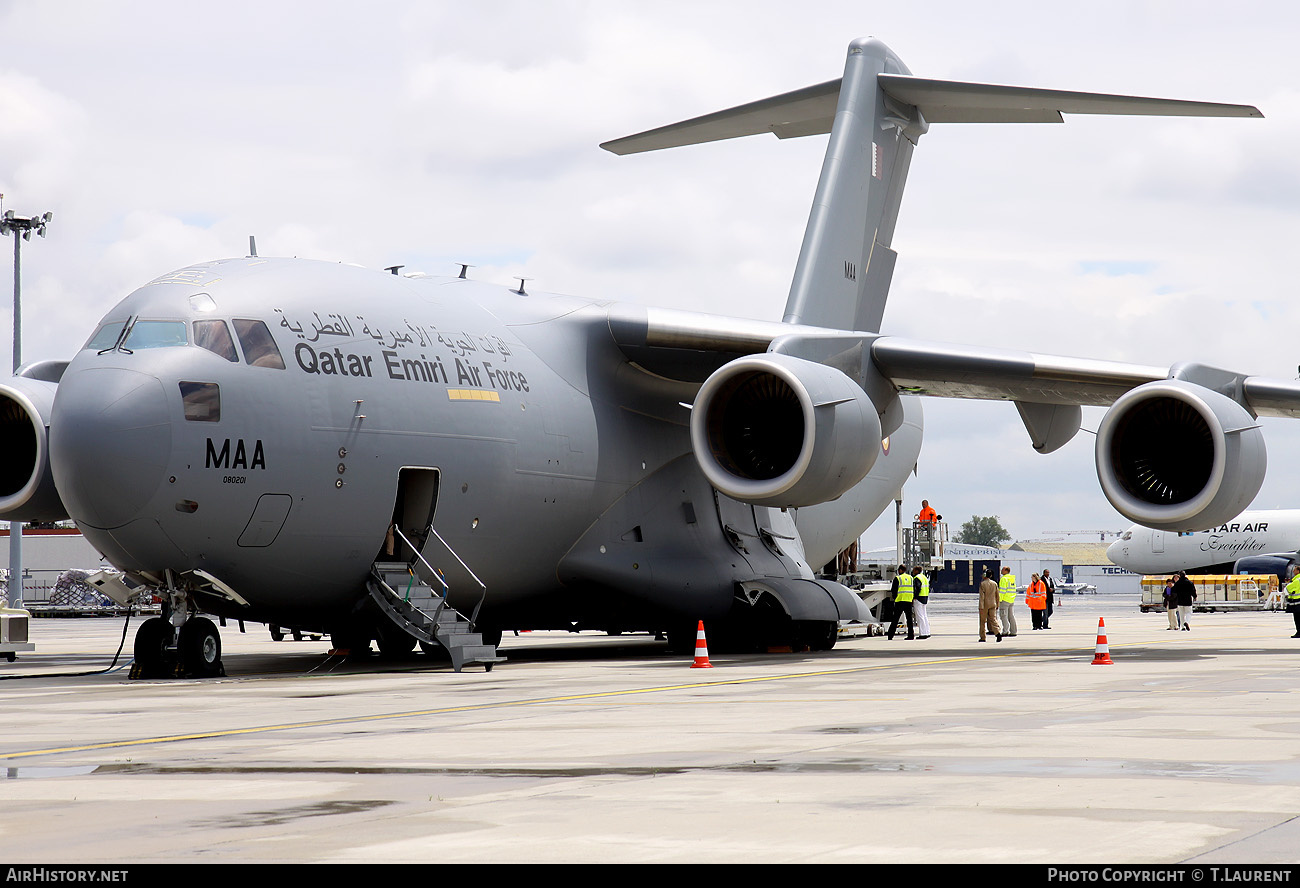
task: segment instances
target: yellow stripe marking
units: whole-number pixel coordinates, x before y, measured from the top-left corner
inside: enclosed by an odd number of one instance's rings
[[[463,400],[480,401],[499,402],[500,398],[499,393],[495,391],[478,389],[447,389],[449,400]]]
[[[1011,651],[909,662],[893,662],[801,673],[789,673],[616,690],[518,700],[483,703],[390,713],[352,716],[263,726],[95,743],[0,754],[0,761],[75,752],[135,747],[180,741],[251,735],[299,729],[468,712],[631,696],[658,693],[842,675],[889,669],[956,664],[988,660],[1050,655],[1084,655],[1092,651],[1090,647]],[[1139,642],[1129,642],[1119,647],[1135,646]],[[1164,644],[1163,639],[1143,644]]]

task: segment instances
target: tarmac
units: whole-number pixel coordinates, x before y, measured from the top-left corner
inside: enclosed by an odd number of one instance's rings
[[[126,671],[136,620],[114,672],[70,676],[107,667],[122,637],[122,619],[38,620],[31,625],[36,652],[0,666],[0,838],[9,863],[320,862],[1092,863],[1296,863],[1300,856],[1300,650],[1289,615],[1272,612],[1196,614],[1190,632],[1166,632],[1166,618],[1128,607],[1104,614],[1112,665],[1095,665],[1098,606],[1064,608],[1047,631],[1031,631],[1021,606],[1018,637],[980,644],[972,599],[932,610],[933,637],[923,640],[852,638],[826,653],[712,654],[706,670],[648,637],[538,632],[505,639],[506,664],[459,673],[430,660],[344,662],[328,655],[328,642],[272,642],[262,626],[223,629],[226,679],[129,682]]]

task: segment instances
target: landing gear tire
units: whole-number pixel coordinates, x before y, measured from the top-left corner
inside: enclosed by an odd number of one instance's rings
[[[330,633],[332,647],[336,650],[346,652],[349,657],[362,658],[370,655],[370,637],[364,632],[353,629],[348,630],[335,630]]]
[[[381,656],[391,659],[401,658],[411,653],[415,646],[416,639],[397,626],[380,624],[376,626],[376,639]]]
[[[174,674],[174,663],[166,647],[171,638],[172,627],[169,622],[160,617],[154,617],[142,623],[137,632],[134,643],[134,662],[130,671],[130,679],[150,679],[170,677]]]
[[[694,650],[697,635],[698,623],[675,623],[669,627],[666,632],[669,650],[676,654],[684,654]]]
[[[838,621],[795,621],[795,635],[798,645],[812,651],[828,651],[832,649],[838,639]]]
[[[225,675],[224,667],[221,659],[221,643],[218,629],[212,621],[202,617],[192,617],[181,627],[178,645],[181,662],[188,677],[216,677]]]

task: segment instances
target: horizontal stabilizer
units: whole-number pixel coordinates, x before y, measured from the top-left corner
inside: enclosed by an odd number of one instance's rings
[[[840,90],[841,79],[831,81],[654,129],[638,134],[602,143],[600,147],[619,155],[623,155],[771,132],[781,138],[829,133],[833,122]]]
[[[883,73],[877,76],[883,91],[892,98],[916,107],[928,123],[953,122],[1061,122],[1064,113],[1122,115],[1224,117],[1263,117],[1262,113],[1254,106],[1017,87],[931,79]]]
[[[1042,89],[920,78],[909,75],[878,73],[879,86],[889,97],[917,108],[926,122],[1061,122],[1065,113],[1127,115],[1225,117],[1263,117],[1255,106]],[[786,138],[829,133],[835,116],[842,80],[837,79],[603,143],[600,148],[622,155],[767,133]]]

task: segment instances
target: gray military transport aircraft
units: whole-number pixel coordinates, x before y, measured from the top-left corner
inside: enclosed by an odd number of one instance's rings
[[[496,661],[492,635],[518,627],[658,630],[686,638],[703,618],[715,639],[743,645],[785,640],[823,650],[835,642],[837,621],[863,616],[856,596],[813,572],[868,527],[898,493],[919,452],[923,427],[918,395],[1014,400],[1036,451],[1053,452],[1078,432],[1082,405],[1111,405],[1096,436],[1097,470],[1105,495],[1128,519],[1162,529],[1195,529],[1225,522],[1252,501],[1266,470],[1258,414],[1300,416],[1300,385],[1189,364],[1164,368],[900,339],[879,334],[896,255],[890,243],[912,152],[930,124],[945,122],[1060,122],[1064,113],[1259,117],[1254,107],[987,85],[916,78],[885,44],[867,38],[850,43],[843,78],[610,142],[603,147],[621,155],[764,132],[783,138],[831,133],[783,321],[764,322],[555,295],[453,277],[402,276],[318,261],[248,257],[195,265],[154,279],[111,308],[72,361],[30,363],[0,388],[0,519],[45,520],[69,516],[124,575],[116,595],[157,595],[164,615],[144,622],[135,638],[136,676],[221,674],[219,630],[203,613],[332,634],[339,648],[449,652],[455,666]]]

